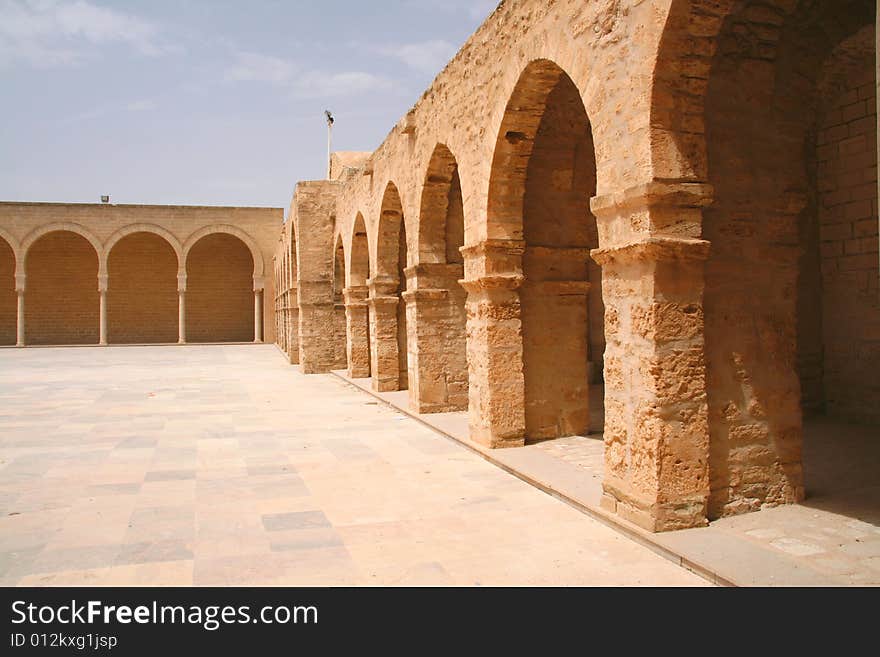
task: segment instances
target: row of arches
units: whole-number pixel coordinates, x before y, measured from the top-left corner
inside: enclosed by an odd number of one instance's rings
[[[873,425],[880,421],[878,251],[875,3],[871,0],[833,2],[719,2],[694,22],[692,2],[672,2],[656,65],[650,118],[652,183],[597,195],[598,181],[626,180],[613,156],[607,116],[598,134],[584,104],[587,93],[555,62],[537,58],[526,66],[509,98],[494,145],[489,179],[461,169],[446,142],[437,145],[422,171],[416,217],[407,217],[393,174],[383,178],[377,210],[340,218],[333,246],[335,301],[344,311],[348,375],[372,377],[375,390],[408,390],[415,411],[468,410],[472,438],[495,447],[604,430],[605,456],[604,492],[609,507],[654,530],[697,525],[711,518],[804,499],[803,440],[816,418]],[[461,187],[485,195],[485,202],[462,203]]]
[[[290,363],[299,363],[298,326],[298,289],[296,243],[295,236],[288,223],[285,228],[281,238],[280,258],[276,255],[274,264],[275,268],[275,333],[279,345],[284,352],[289,354]]]
[[[81,226],[47,226],[24,240],[20,249],[15,248],[7,236],[0,236],[0,275],[4,281],[0,306],[0,344],[17,345],[140,344],[190,342],[250,342],[259,337],[255,293],[255,273],[262,261],[254,258],[255,249],[233,230],[222,227],[202,229],[183,245],[160,227],[131,226],[116,234],[104,246]]]
[[[512,98],[496,151],[490,194],[489,217],[521,243],[520,262],[507,273],[519,279],[520,358],[509,365],[524,385],[525,440],[538,440],[590,431],[590,386],[601,392],[592,427],[601,427],[602,358],[604,353],[603,314],[600,268],[590,257],[590,250],[598,247],[598,230],[588,202],[596,194],[596,163],[590,123],[578,91],[570,77],[550,61],[538,61],[526,71]],[[348,373],[354,377],[371,377],[377,391],[409,390],[412,404],[419,412],[466,411],[469,403],[468,327],[467,292],[465,288],[465,218],[459,164],[446,144],[438,144],[427,167],[421,195],[416,244],[412,254],[400,193],[394,181],[385,187],[372,244],[363,213],[356,215],[350,236],[337,233],[334,249],[334,285],[336,305],[347,314],[346,334]],[[530,102],[534,111],[520,110]]]

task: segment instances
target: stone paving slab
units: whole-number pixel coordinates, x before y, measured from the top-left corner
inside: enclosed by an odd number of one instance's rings
[[[271,345],[0,349],[0,585],[645,585],[700,586],[706,582],[488,462],[407,416],[384,406],[331,375],[302,376]]]
[[[877,428],[818,423],[808,429],[805,456],[808,474],[814,476],[819,493],[805,504],[780,507],[715,521],[705,528],[660,534],[650,533],[600,508],[604,446],[599,435],[577,436],[543,442],[516,449],[490,450],[468,440],[467,413],[416,414],[409,411],[407,392],[373,393],[370,379],[349,379],[343,371],[336,371],[338,377],[474,451],[496,465],[612,527],[673,562],[718,584],[749,586],[813,586],[880,585],[880,485],[871,486],[880,467]],[[848,472],[832,475],[824,466],[843,451],[849,451]]]

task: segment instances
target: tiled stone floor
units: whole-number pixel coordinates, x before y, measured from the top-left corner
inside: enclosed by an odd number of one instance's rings
[[[587,585],[704,585],[703,580],[490,464],[473,453],[329,376],[301,376],[271,345],[261,346],[121,347],[0,350],[0,585],[183,585],[506,584]]]
[[[658,534],[643,534],[642,538],[680,558],[696,564],[719,581],[747,585],[796,585],[801,586],[880,585],[880,429],[875,426],[851,424],[823,417],[809,417],[804,422],[804,468],[807,491],[806,502],[716,520],[704,528]],[[486,458],[538,486],[549,490],[630,531],[641,531],[600,509],[605,450],[601,439],[601,387],[591,387],[591,434],[544,441],[513,450],[487,450],[469,441],[467,413],[415,415],[422,422],[484,454]],[[372,393],[369,379],[348,379],[342,371],[335,374],[399,410],[410,413],[407,392]]]

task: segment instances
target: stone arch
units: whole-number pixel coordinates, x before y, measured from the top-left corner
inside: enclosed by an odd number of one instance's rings
[[[5,231],[0,230],[0,345],[15,345],[17,340],[17,304],[16,281],[17,256],[14,242],[10,242]]]
[[[508,276],[523,277],[518,297],[521,332],[524,429],[526,441],[590,432],[590,384],[600,384],[604,349],[604,308],[601,295],[601,269],[590,259],[590,250],[599,247],[597,225],[588,203],[597,190],[597,169],[592,127],[579,90],[567,73],[550,60],[535,60],[525,68],[509,100],[497,139],[490,180],[487,219],[490,244],[500,245],[506,254],[492,270],[508,268]],[[601,386],[595,385],[600,394],[594,396],[594,428],[602,428]],[[518,376],[515,371],[510,372],[512,385]],[[517,261],[517,253],[522,253],[521,266]]]
[[[352,227],[350,254],[350,263],[348,282],[349,286],[366,286],[371,275],[369,237],[363,214],[359,212],[356,217]]]
[[[27,344],[49,345],[97,344],[99,340],[99,311],[100,243],[85,230],[71,230],[66,227],[82,228],[72,224],[54,224],[32,232],[24,242],[26,280],[25,331]]]
[[[346,258],[344,241],[341,233],[337,232],[333,241],[333,288],[334,304],[343,304],[343,293],[346,286]]]
[[[408,257],[406,224],[400,195],[397,186],[390,181],[385,188],[381,202],[376,235],[376,262],[372,269],[370,309],[371,359],[374,386],[380,391],[405,390],[408,386],[408,349],[406,304],[403,294],[407,288],[407,278],[405,273]]]
[[[719,6],[706,84],[698,86],[687,103],[705,124],[705,135],[676,136],[675,148],[686,171],[705,178],[714,188],[714,204],[703,211],[702,236],[713,244],[705,269],[705,344],[709,431],[709,518],[800,500],[804,496],[803,451],[804,422],[813,413],[831,412],[842,401],[844,418],[878,421],[880,390],[875,384],[880,352],[866,345],[862,327],[880,324],[880,311],[876,291],[877,269],[875,63],[873,27],[876,7],[872,0],[846,0],[836,3],[796,2],[756,2],[752,0]],[[845,73],[840,88],[823,87],[822,78],[837,65],[837,53],[853,50],[851,39],[861,33],[862,47],[855,71],[861,76],[849,89]],[[680,51],[686,39],[672,35],[663,39]],[[658,122],[671,120],[671,109],[657,111]]]
[[[38,227],[29,233],[22,241],[20,249],[21,259],[23,263],[26,259],[29,251],[33,244],[46,235],[53,232],[69,232],[74,233],[82,237],[90,243],[94,249],[99,261],[99,273],[103,275],[104,271],[100,266],[105,262],[103,245],[93,233],[86,228],[79,224],[68,222],[57,222]]]
[[[19,273],[23,268],[23,252],[19,242],[13,235],[0,226],[0,238],[9,246],[12,251],[14,259],[16,273]]]
[[[382,198],[377,226],[376,251],[376,261],[373,270],[377,278],[395,282],[399,281],[400,274],[407,264],[405,218],[400,194],[394,182],[390,182],[386,185]]]
[[[419,413],[466,410],[468,405],[467,326],[466,294],[459,282],[464,278],[463,256],[460,249],[464,246],[465,218],[458,162],[446,145],[438,143],[431,156],[423,181],[418,227],[418,248],[415,265],[408,270],[413,289],[406,293],[408,323],[413,327],[409,378],[410,402]]]
[[[183,265],[185,269],[188,255],[195,244],[204,237],[216,233],[225,233],[236,237],[244,243],[250,251],[253,262],[253,276],[255,286],[261,286],[264,273],[264,263],[262,254],[254,239],[248,234],[236,226],[220,224],[205,227],[196,231],[186,241],[183,246]]]
[[[145,224],[127,227],[118,232],[107,242],[105,267],[107,272],[107,324],[108,342],[112,344],[173,343],[178,341],[178,276],[181,254],[179,244],[170,233],[158,227]]]
[[[254,297],[256,284],[262,275],[262,260],[255,266],[253,245],[249,245],[241,236],[241,230],[218,230],[213,226],[194,233],[184,248],[184,258],[186,269],[186,334],[188,342],[253,342],[255,338]]]
[[[345,292],[346,314],[346,348],[348,368],[348,375],[353,378],[365,378],[371,375],[370,317],[367,299],[368,295],[367,283],[370,279],[370,257],[369,238],[363,215],[359,211],[353,223],[349,241],[349,257],[347,271],[347,286]]]
[[[114,233],[105,241],[103,252],[105,257],[109,259],[110,254],[113,248],[119,241],[132,234],[139,233],[152,233],[162,238],[173,249],[178,261],[178,269],[183,269],[185,264],[183,253],[183,247],[177,237],[165,228],[154,224],[145,223],[127,225]]]
[[[420,264],[431,263],[453,264],[463,262],[459,248],[464,246],[464,208],[457,160],[445,144],[438,144],[432,153],[425,176],[420,203],[418,230],[418,250],[417,259]]]

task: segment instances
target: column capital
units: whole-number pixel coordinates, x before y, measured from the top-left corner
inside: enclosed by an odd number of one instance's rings
[[[262,292],[265,288],[265,277],[259,276],[253,276],[253,288],[254,292]]]
[[[351,286],[343,290],[343,295],[346,306],[366,306],[369,293],[367,286]]]
[[[522,256],[525,250],[525,240],[520,240],[487,239],[476,244],[463,246],[459,250],[466,259],[478,258],[484,256]]]
[[[108,274],[104,273],[103,274],[99,273],[98,278],[98,290],[100,294],[104,294],[108,291],[109,278]]]
[[[539,281],[525,280],[522,286],[543,296],[588,296],[591,286],[590,282],[579,280],[555,280]]]
[[[397,296],[383,295],[381,296],[373,296],[369,297],[368,301],[370,308],[374,309],[385,308],[395,306],[399,303],[399,299]]]
[[[692,238],[660,237],[649,237],[640,241],[615,247],[595,249],[591,252],[592,258],[599,264],[603,266],[616,262],[621,263],[629,263],[639,261],[704,261],[708,258],[710,249],[710,241]]]
[[[508,273],[506,274],[487,275],[472,279],[461,280],[459,283],[464,289],[470,293],[476,293],[484,291],[502,290],[503,291],[514,291],[519,289],[522,285],[524,281],[524,276],[517,273]]]
[[[26,274],[22,273],[16,273],[14,279],[15,277],[15,289],[17,293],[22,294],[26,291]]]
[[[367,286],[370,291],[371,297],[396,296],[399,285],[399,281],[390,277],[380,277],[376,276],[367,280]]]
[[[420,302],[443,301],[449,297],[449,291],[445,289],[440,289],[422,288],[420,289],[404,291],[401,295],[405,302]]]
[[[187,275],[184,271],[184,273],[178,273],[177,277],[178,285],[178,292],[182,293],[186,292],[187,286]]]
[[[651,182],[630,187],[620,191],[593,197],[590,202],[591,210],[598,220],[611,215],[616,215],[623,211],[638,210],[662,207],[680,207],[702,208],[711,205],[714,199],[714,187],[708,183],[694,182]]]

